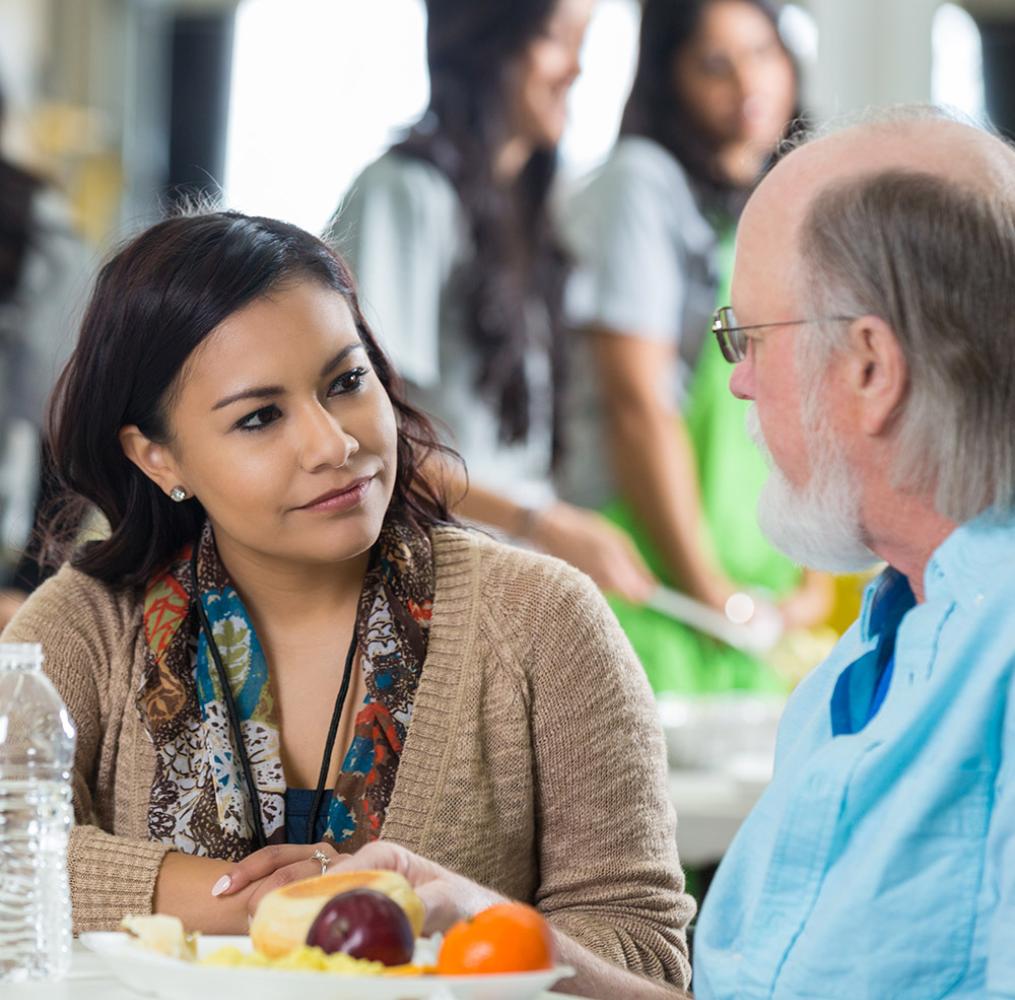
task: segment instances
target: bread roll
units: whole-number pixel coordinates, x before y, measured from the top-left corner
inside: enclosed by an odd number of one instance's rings
[[[174,916],[162,914],[140,915],[127,914],[121,921],[120,928],[144,947],[170,957],[187,961],[196,961],[196,935],[186,933],[181,920]]]
[[[327,874],[285,885],[265,895],[258,907],[250,927],[250,936],[255,949],[269,957],[279,957],[304,944],[311,925],[326,902],[338,894],[354,889],[366,888],[382,893],[398,904],[406,914],[415,936],[421,935],[424,917],[424,906],[406,879],[395,871],[365,870]]]

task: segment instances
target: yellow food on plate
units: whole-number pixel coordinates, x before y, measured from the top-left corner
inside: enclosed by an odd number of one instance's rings
[[[405,912],[414,935],[418,937],[421,933],[424,916],[424,905],[404,877],[392,871],[366,870],[350,872],[337,872],[288,884],[269,893],[261,900],[250,927],[250,936],[255,949],[270,958],[278,958],[304,945],[311,925],[326,903],[336,895],[355,889],[370,889],[388,896]]]
[[[386,967],[383,975],[391,977],[408,977],[415,976],[434,975],[437,971],[436,966],[428,965],[407,964],[406,965]]]
[[[246,952],[232,946],[222,947],[198,963],[207,966],[247,968],[267,968],[284,971],[300,971],[323,972],[362,976],[381,976],[391,971],[381,963],[356,959],[341,953],[327,954],[319,948],[303,945],[278,958],[270,958],[256,951]]]

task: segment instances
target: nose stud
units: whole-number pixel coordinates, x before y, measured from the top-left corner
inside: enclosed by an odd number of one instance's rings
[[[170,491],[169,496],[173,501],[178,503],[188,498],[187,497],[187,492],[182,486],[176,486]]]

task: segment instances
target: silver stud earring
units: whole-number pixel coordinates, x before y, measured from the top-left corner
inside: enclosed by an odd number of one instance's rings
[[[187,499],[187,492],[182,486],[176,486],[170,491],[169,496],[172,500],[178,503],[186,499]]]

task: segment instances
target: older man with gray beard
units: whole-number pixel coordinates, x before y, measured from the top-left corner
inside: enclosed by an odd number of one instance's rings
[[[829,658],[794,692],[781,723],[774,780],[730,847],[706,900],[695,939],[695,995],[700,998],[1015,998],[1015,371],[1015,153],[988,133],[928,109],[905,109],[807,142],[784,158],[760,185],[742,217],[732,292],[733,308],[718,311],[714,328],[728,360],[735,363],[731,391],[753,402],[751,422],[774,467],[759,513],[772,541],[808,566],[849,571],[881,559],[889,565],[867,590],[860,618]]]

